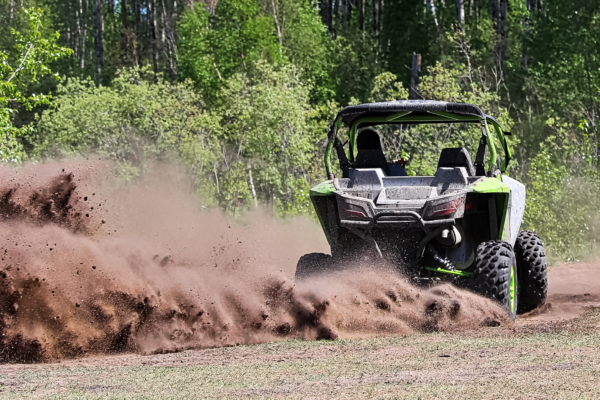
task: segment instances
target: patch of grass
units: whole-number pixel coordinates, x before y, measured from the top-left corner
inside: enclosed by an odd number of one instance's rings
[[[438,333],[356,340],[320,341],[285,341],[260,345],[192,351],[148,357],[136,357],[140,360],[121,367],[127,356],[103,358],[100,366],[95,366],[92,358],[89,367],[76,366],[75,362],[24,367],[0,366],[0,399],[29,398],[74,399],[116,398],[123,399],[170,398],[306,398],[483,399],[563,399],[600,398],[600,335],[597,330],[600,319],[600,310],[594,310],[574,320],[542,329],[519,329],[515,327],[486,328],[480,331],[455,334]]]

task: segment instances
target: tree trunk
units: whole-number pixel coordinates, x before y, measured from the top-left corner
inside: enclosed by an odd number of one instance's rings
[[[434,22],[437,27],[438,25],[438,24],[435,6],[434,4],[434,0],[425,0],[425,3],[427,11],[431,13],[434,19]]]
[[[507,37],[507,18],[508,0],[489,0],[490,11],[496,32],[495,57],[497,66],[501,69],[504,58],[505,58]]]
[[[357,4],[358,12],[358,17],[359,29],[364,32],[365,24],[365,0],[358,0],[358,6]]]
[[[149,0],[148,5],[148,9],[150,21],[151,47],[151,54],[155,79],[156,81],[158,78],[158,46],[156,12],[155,4],[155,0]]]
[[[10,24],[13,18],[14,12],[14,0],[10,0],[9,5],[9,14],[8,23]]]
[[[272,12],[275,25],[278,38],[280,46],[280,53],[282,50],[283,45],[282,38],[282,33],[278,19],[277,12],[276,4],[275,1],[277,0],[271,0]]]
[[[134,59],[138,67],[143,67],[143,59],[142,32],[143,32],[141,20],[141,10],[142,6],[141,4],[141,0],[134,0],[135,29],[135,33],[133,46],[134,54]]]
[[[600,159],[598,159],[599,149],[599,145],[597,128],[596,113],[596,107],[594,98],[593,93],[594,91],[592,83],[592,78],[587,55],[584,55],[584,65],[586,72],[586,76],[588,85],[589,93],[590,109],[591,113],[590,117],[592,128],[594,135],[594,155],[600,164]]]
[[[127,0],[122,0],[120,1],[121,5],[121,10],[122,27],[123,29],[127,29],[129,28],[128,15],[128,11]]]
[[[499,12],[498,13],[499,7],[498,0],[489,0],[489,10],[494,26],[494,27],[497,31],[498,27],[498,20],[499,20],[498,16]]]
[[[257,197],[255,188],[252,175],[251,165],[248,162],[247,167],[247,168],[249,179],[249,183],[254,203],[254,206],[257,207],[258,205],[257,201]]]
[[[381,24],[380,18],[381,19],[381,0],[372,0],[372,34],[378,44]]]
[[[500,69],[502,66],[503,62],[505,58],[507,46],[508,36],[507,22],[508,6],[508,0],[499,0],[498,17],[498,31],[497,48],[496,53],[498,58],[497,63]]]
[[[97,84],[100,84],[103,70],[104,66],[104,28],[103,13],[102,0],[94,0],[93,10],[94,28],[95,57],[96,81]]]
[[[65,21],[65,37],[68,47],[72,49],[76,49],[76,45],[74,45],[73,40],[75,33],[73,29],[73,33],[71,27],[73,22],[71,18],[67,18]],[[72,16],[72,1],[68,1],[64,4],[64,8],[60,11],[63,15]]]
[[[506,35],[507,27],[508,4],[508,0],[499,0],[500,7],[499,8],[499,23],[500,31],[503,36]]]
[[[339,20],[342,24],[342,26],[346,27],[347,15],[347,1],[349,0],[340,0],[340,7]]]
[[[423,98],[418,91],[418,85],[420,80],[421,64],[421,54],[413,53],[412,65],[411,72],[411,85],[409,95],[409,99],[418,99]]]
[[[345,4],[345,14],[344,23],[348,25],[350,25],[352,17],[352,0],[344,0]]]
[[[526,7],[529,12],[534,12],[538,7],[538,3],[536,0],[526,0]]]
[[[80,45],[79,48],[79,66],[82,71],[85,66],[86,45],[87,31],[87,25],[83,7],[83,0],[79,0],[79,14],[81,30],[78,37]],[[86,0],[86,9],[88,4]]]
[[[174,19],[169,19],[167,15],[165,4],[164,0],[161,0],[163,25],[166,32],[165,45],[166,51],[166,55],[171,82],[172,84],[177,78],[177,73],[174,66],[173,57],[175,42],[175,40],[171,22]]]
[[[456,21],[459,26],[462,27],[464,26],[465,16],[464,5],[464,1],[462,0],[455,0],[455,5],[456,9],[455,10],[456,16]]]
[[[129,22],[128,7],[127,0],[120,0],[121,26],[121,50],[122,58],[125,62],[125,64],[128,64],[130,57],[130,50],[129,41],[131,34],[129,30]],[[136,62],[134,57],[132,63],[134,66]]]
[[[323,24],[324,24],[328,27],[329,31],[332,35],[334,31],[333,24],[332,1],[330,0],[322,0],[320,4],[320,11]]]
[[[75,47],[74,48],[74,54],[76,57],[80,57],[80,45],[82,33],[81,24],[80,5],[79,7],[76,3],[75,8],[75,28],[76,30],[74,42]]]
[[[218,0],[210,0],[208,9],[209,9],[210,14],[214,15],[216,7],[218,3]],[[190,4],[190,8],[192,5],[193,4]]]

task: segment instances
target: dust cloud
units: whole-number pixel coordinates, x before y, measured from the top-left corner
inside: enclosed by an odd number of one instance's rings
[[[507,321],[505,314],[496,304],[445,284],[428,290],[413,287],[392,268],[363,265],[296,283],[293,278],[297,259],[304,253],[329,250],[318,224],[299,217],[281,221],[260,210],[235,218],[204,208],[193,191],[194,185],[175,168],[162,166],[138,182],[126,184],[113,177],[114,166],[86,161],[29,166],[19,171],[0,169],[0,362],[40,362],[87,355],[126,352],[150,354],[220,346],[280,340],[284,338],[327,339],[409,333],[417,331],[448,331],[498,325]]]

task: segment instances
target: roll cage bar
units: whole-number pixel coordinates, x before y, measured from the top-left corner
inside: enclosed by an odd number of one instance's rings
[[[359,126],[363,127],[386,124],[416,124],[439,123],[480,123],[482,133],[474,165],[478,175],[493,176],[497,153],[492,138],[489,134],[491,125],[504,151],[504,157],[499,168],[500,172],[505,172],[512,157],[505,136],[511,133],[504,132],[496,119],[483,113],[477,106],[465,103],[452,103],[422,100],[401,100],[388,102],[364,104],[346,107],[339,112],[327,136],[327,146],[325,154],[325,166],[328,179],[334,179],[335,177],[332,171],[331,156],[337,137],[337,131],[343,123],[350,129],[349,136],[349,149],[350,165],[354,162],[357,134]],[[490,154],[487,165],[487,173],[484,163],[487,150]]]

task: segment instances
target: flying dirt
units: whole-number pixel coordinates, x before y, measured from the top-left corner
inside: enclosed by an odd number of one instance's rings
[[[204,210],[183,174],[165,167],[134,184],[126,184],[111,176],[113,166],[85,161],[29,166],[18,172],[11,169],[0,169],[0,254],[0,361],[5,362],[39,362],[90,355],[129,352],[148,354],[279,340],[286,338],[327,339],[411,333],[417,331],[455,331],[511,323],[502,308],[493,302],[445,284],[428,289],[416,288],[392,268],[381,265],[361,265],[339,272],[294,282],[295,260],[309,249],[327,249],[318,225],[305,219],[280,220],[258,211],[234,221],[218,212]]]

